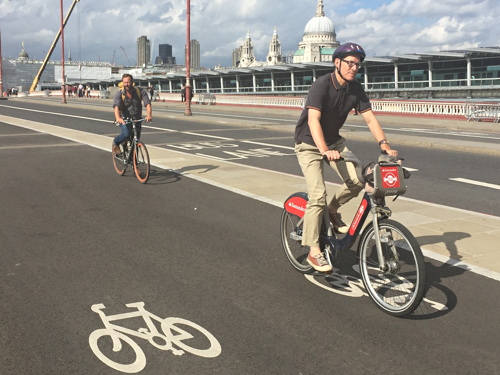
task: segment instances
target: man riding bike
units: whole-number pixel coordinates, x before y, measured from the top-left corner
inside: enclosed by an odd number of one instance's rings
[[[142,104],[143,102],[147,112],[145,119],[148,123],[152,121],[152,106],[148,95],[146,91],[134,86],[132,75],[123,73],[121,85],[122,89],[115,94],[113,103],[115,119],[116,123],[120,124],[121,132],[114,140],[112,145],[113,152],[117,155],[121,154],[119,144],[129,138],[132,131],[132,126],[130,123],[126,123],[124,119],[129,118],[127,119],[137,120],[142,118]],[[141,129],[141,122],[137,122],[136,126],[137,135],[140,139]]]
[[[391,156],[397,156],[397,150],[392,150],[378,121],[372,111],[370,102],[361,84],[354,79],[366,54],[362,47],[355,43],[347,43],[338,47],[333,54],[334,71],[319,78],[311,85],[304,109],[297,123],[295,133],[295,151],[306,181],[309,198],[304,218],[304,230],[301,245],[310,247],[307,261],[316,271],[329,272],[333,269],[320,251],[319,236],[323,210],[326,203],[326,189],[323,174],[323,158],[333,162],[329,164],[342,179],[343,184],[336,192],[328,205],[330,219],[337,233],[347,233],[348,228],[338,211],[340,207],[358,195],[364,187],[364,182],[358,180],[355,169],[352,164],[340,160],[340,152],[349,151],[346,145],[346,139],[338,133],[344,124],[350,111],[354,109],[361,114],[373,136],[381,148]]]

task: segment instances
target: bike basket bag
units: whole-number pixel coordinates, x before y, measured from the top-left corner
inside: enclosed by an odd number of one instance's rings
[[[371,186],[373,186],[373,191],[372,195],[375,197],[401,195],[405,194],[406,189],[405,180],[405,175],[402,166],[395,162],[380,162],[378,163],[372,163],[365,168],[364,175],[365,181]]]

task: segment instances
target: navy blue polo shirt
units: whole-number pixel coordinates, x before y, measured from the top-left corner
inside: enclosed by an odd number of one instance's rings
[[[355,108],[361,113],[371,110],[371,104],[361,84],[356,81],[348,82],[345,86],[341,86],[336,78],[335,73],[330,73],[318,78],[311,86],[309,91],[304,110],[302,112],[295,129],[295,143],[303,143],[315,145],[308,123],[308,109],[318,109],[321,113],[321,117],[320,121],[326,143],[329,146],[337,142],[340,138],[339,132],[345,122],[350,111]]]

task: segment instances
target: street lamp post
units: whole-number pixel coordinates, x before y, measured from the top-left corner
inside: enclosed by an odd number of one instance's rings
[[[0,97],[3,96],[3,91],[2,74],[2,58],[1,41],[1,28],[0,30]]]
[[[185,54],[186,54],[185,58],[186,70],[186,83],[185,87],[186,91],[186,101],[185,99],[186,104],[185,115],[190,116],[192,115],[191,106],[191,96],[190,73],[190,0],[186,0],[187,2],[186,25],[186,50]]]
[[[61,62],[62,74],[62,88],[61,86],[62,94],[62,103],[67,103],[66,98],[65,78],[64,59],[65,59],[64,52],[64,30],[63,9],[63,0],[60,0],[60,7],[61,29],[61,34],[62,56]]]

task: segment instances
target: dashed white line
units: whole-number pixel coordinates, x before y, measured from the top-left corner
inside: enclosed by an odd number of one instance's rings
[[[462,178],[450,178],[450,180],[460,182],[474,185],[479,186],[495,189],[500,190],[500,185],[493,184],[479,181]]]

